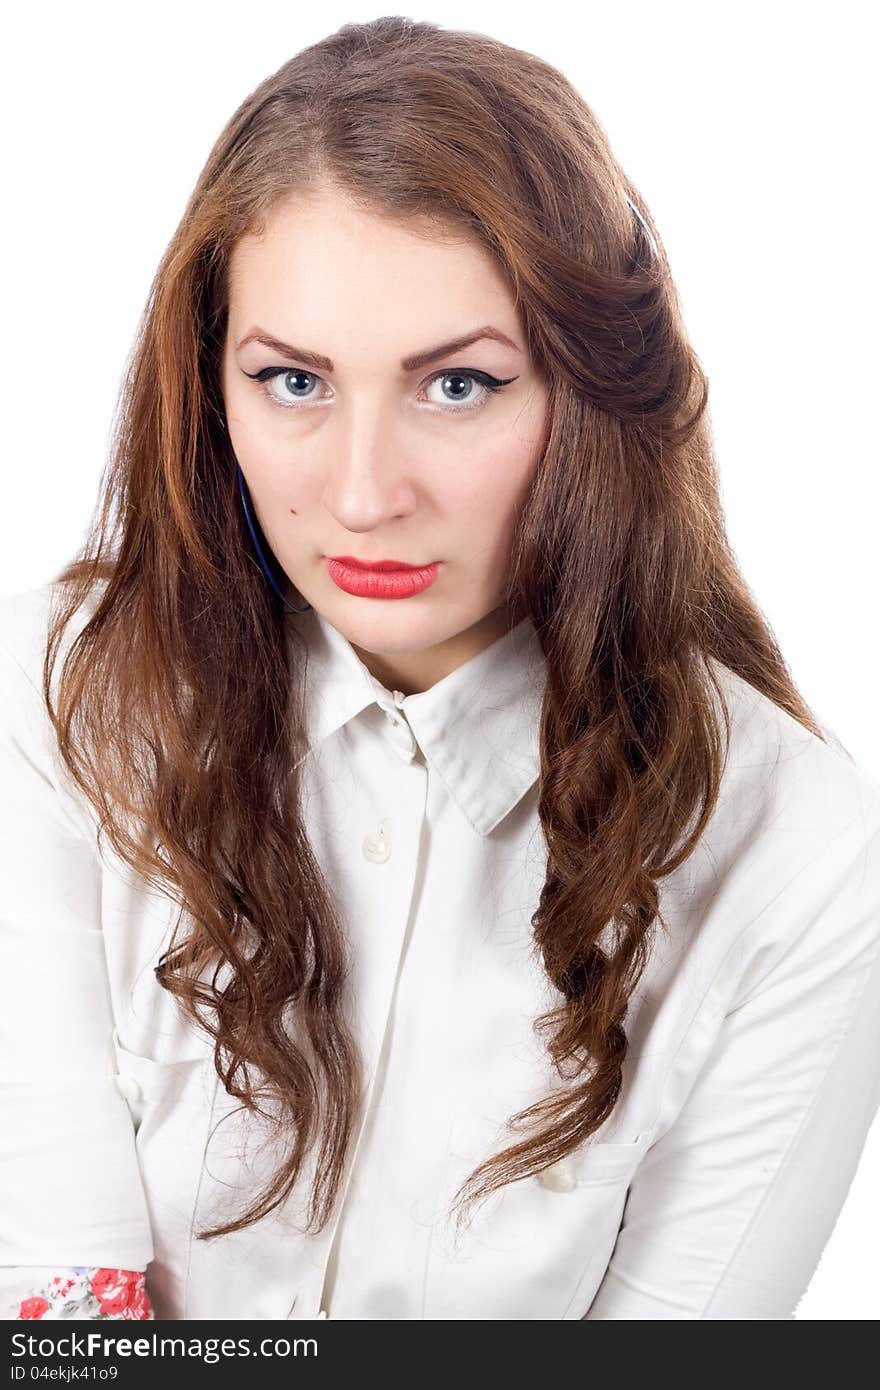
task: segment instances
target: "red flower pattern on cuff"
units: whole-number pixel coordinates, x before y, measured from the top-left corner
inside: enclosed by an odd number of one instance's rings
[[[20,1302],[19,1319],[50,1319],[83,1318],[139,1320],[155,1319],[155,1314],[145,1284],[145,1272],[93,1266],[89,1267],[74,1267],[55,1276],[45,1288]]]

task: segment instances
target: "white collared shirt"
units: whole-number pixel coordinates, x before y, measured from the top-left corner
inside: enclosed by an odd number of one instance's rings
[[[289,618],[308,644],[303,804],[309,839],[350,939],[349,1016],[364,1063],[364,1108],[341,1199],[323,1233],[301,1234],[311,1164],[285,1206],[243,1231],[205,1243],[191,1233],[242,1211],[277,1165],[238,1116],[213,1127],[238,1108],[216,1077],[209,1041],[185,1021],[152,975],[178,914],[106,849],[96,852],[94,815],[62,769],[39,693],[49,586],[0,600],[3,907],[0,960],[8,1000],[0,1018],[0,1270],[7,1293],[24,1290],[35,1268],[96,1265],[146,1271],[158,1318],[509,1319],[789,1318],[807,1286],[847,1194],[880,1098],[880,786],[836,745],[823,743],[728,669],[718,666],[734,724],[719,802],[695,852],[659,884],[663,920],[625,1022],[629,1042],[620,1101],[594,1138],[549,1170],[501,1188],[477,1212],[457,1246],[443,1219],[446,1205],[475,1166],[515,1137],[505,1121],[560,1084],[533,1022],[561,1001],[542,968],[530,928],[544,880],[547,856],[537,812],[543,652],[529,619],[423,693],[405,696],[375,680],[344,637],[314,610]]]

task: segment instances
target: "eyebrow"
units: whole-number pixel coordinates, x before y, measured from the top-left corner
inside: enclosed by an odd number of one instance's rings
[[[432,348],[417,353],[400,360],[403,371],[413,371],[462,349],[482,339],[492,339],[517,351],[522,351],[513,340],[492,325],[486,325]],[[259,342],[281,356],[292,358],[315,370],[331,372],[335,369],[331,359],[319,353],[287,344],[259,328],[254,328],[247,333],[238,344],[237,351],[251,342]]]

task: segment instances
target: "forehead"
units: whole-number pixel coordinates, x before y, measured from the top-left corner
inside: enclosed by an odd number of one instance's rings
[[[229,266],[230,316],[253,316],[302,331],[332,318],[361,324],[389,317],[418,332],[429,319],[432,327],[445,321],[453,333],[476,321],[493,321],[506,331],[518,327],[514,301],[502,269],[476,236],[423,219],[405,222],[362,208],[339,192],[325,191],[288,199],[272,211],[258,232],[245,234],[232,249]]]

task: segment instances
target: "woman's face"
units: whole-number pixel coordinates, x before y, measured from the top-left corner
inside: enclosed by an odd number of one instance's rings
[[[426,239],[389,220],[358,211],[338,190],[325,186],[306,200],[288,201],[272,215],[263,238],[245,237],[236,245],[230,262],[228,324],[223,361],[222,388],[231,443],[245,478],[260,525],[279,563],[300,594],[350,642],[369,670],[389,688],[412,694],[427,688],[497,639],[508,626],[502,601],[513,524],[542,451],[547,425],[548,389],[527,353],[522,328],[505,281],[487,252],[476,241]],[[433,583],[405,597],[358,595],[338,585],[326,558],[341,556],[368,562],[391,559],[418,566],[438,565]],[[488,329],[497,334],[433,354],[442,345]],[[480,375],[509,383],[493,392]]]

